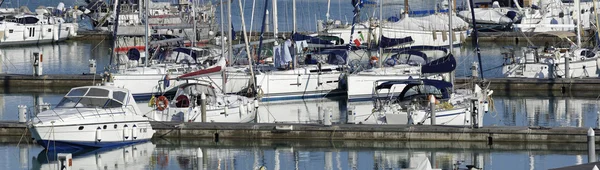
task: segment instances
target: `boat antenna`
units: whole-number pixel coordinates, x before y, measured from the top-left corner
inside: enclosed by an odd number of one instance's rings
[[[479,65],[480,75],[481,79],[485,79],[484,78],[482,67],[480,50],[478,42],[478,33],[476,21],[475,22],[474,5],[473,0],[469,0],[469,6],[470,8],[473,31],[472,35],[471,33],[472,38],[472,42],[477,54]]]

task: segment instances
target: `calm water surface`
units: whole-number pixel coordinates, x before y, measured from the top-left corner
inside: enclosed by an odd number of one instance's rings
[[[447,169],[465,169],[467,165],[476,165],[485,169],[544,169],[555,168],[587,162],[585,144],[564,144],[560,145],[538,144],[523,145],[512,143],[497,143],[492,146],[488,146],[484,143],[401,141],[378,142],[370,141],[274,141],[270,140],[248,141],[223,140],[216,142],[209,139],[185,140],[160,139],[149,142],[111,149],[73,152],[73,169],[167,169],[171,170],[198,169],[236,169],[253,170],[263,166],[268,169],[291,169],[307,170],[320,169],[331,170],[406,169],[424,163],[431,163],[434,168]],[[23,143],[17,146],[16,139],[1,138],[0,149],[0,169],[56,169],[56,162],[52,152],[48,153],[39,146]]]

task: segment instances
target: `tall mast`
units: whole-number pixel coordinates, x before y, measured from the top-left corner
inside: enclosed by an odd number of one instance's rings
[[[326,22],[330,21],[329,20],[330,14],[330,8],[331,0],[328,0],[327,3],[327,9],[326,18]]]
[[[577,45],[580,49],[581,45],[581,9],[580,0],[574,0],[574,2],[576,6],[577,12],[572,12],[575,13],[576,13],[577,19],[576,18],[577,22]]]
[[[478,56],[480,75],[481,79],[483,79],[484,78],[481,61],[481,57],[480,50],[478,42],[478,34],[477,25],[475,20],[474,5],[474,0],[469,0],[469,6],[471,13],[472,22],[473,26],[473,32],[472,36],[473,36],[472,40],[473,46],[476,48],[477,58]]]
[[[380,22],[378,28],[379,26],[379,43],[381,43],[381,38],[383,35],[383,30],[382,26],[383,20],[383,11],[382,13],[383,7],[383,1],[385,0],[380,0],[379,9],[380,7],[379,14],[379,20]],[[379,48],[379,53],[378,66],[381,67],[383,66],[383,48],[380,47],[382,46],[378,46]],[[369,37],[372,35],[368,35]]]
[[[192,12],[192,16],[193,32],[191,43],[191,47],[195,47],[197,38],[197,24],[196,19],[197,21],[196,14],[196,8],[197,0],[192,0],[192,6],[191,4]]]
[[[354,14],[352,22],[350,37],[348,47],[348,51],[352,50],[351,49],[352,43],[354,42],[353,40],[353,36],[355,28],[355,25],[359,17],[360,11],[360,0],[352,0],[353,5],[354,7],[354,11],[353,9]]]
[[[228,53],[227,60],[230,62],[234,61],[233,60],[233,54],[232,43],[233,39],[232,38],[232,34],[236,34],[234,33],[232,28],[233,26],[231,18],[231,0],[227,0],[228,4],[228,26],[229,30],[228,39]]]
[[[149,21],[148,17],[149,13],[149,1],[151,0],[144,0],[144,4],[145,8],[144,12],[145,30],[145,48],[144,46],[145,54],[145,59],[144,66],[147,67],[150,59],[149,48]]]
[[[448,6],[449,25],[449,50],[448,55],[452,55],[453,53],[453,35],[454,37],[453,24],[453,2],[455,0],[447,0],[449,1]],[[449,76],[450,78],[450,82],[452,83],[452,87],[451,89],[453,93],[455,89],[454,84],[455,86],[455,71],[451,71]]]
[[[277,6],[278,8],[277,4],[277,0],[272,0],[272,12],[273,22],[272,20],[273,26],[273,30],[274,38],[277,39],[278,37],[278,20],[277,15],[278,17]]]
[[[292,4],[293,20],[293,33],[296,33],[297,32],[296,28],[297,30],[296,23],[296,0],[292,0]]]
[[[257,60],[260,60],[260,56],[262,48],[262,44],[264,36],[264,33],[265,29],[269,26],[266,26],[268,11],[268,1],[270,0],[265,0],[265,3],[263,15],[263,20],[260,34],[259,41],[259,47],[257,53]]]
[[[116,58],[116,51],[117,43],[118,37],[117,39],[119,15],[120,14],[121,6],[119,2],[118,4],[118,0],[114,0],[114,4],[115,10],[114,8],[115,14],[115,19],[113,22],[114,26],[113,33],[113,42],[112,46],[111,55],[109,63],[109,66],[112,66],[112,61],[113,63],[114,58]]]
[[[250,52],[249,43],[248,37],[246,33],[246,29],[244,15],[243,11],[242,4],[241,0],[238,0],[240,13],[241,17],[242,25],[242,30],[244,38],[245,48],[246,48],[246,52],[248,59],[249,63],[250,75],[251,73],[250,83],[251,83],[253,88],[253,92],[256,92],[256,83],[254,82],[255,78],[253,70],[252,62],[252,57]]]
[[[224,25],[224,21],[223,16],[224,18],[223,9],[223,1],[221,0],[221,3],[219,4],[220,8],[220,16],[221,34],[220,39],[221,53],[221,57],[224,58],[225,58],[225,44],[226,46],[224,39],[225,34]],[[223,93],[226,93],[227,86],[226,83],[227,82],[226,78],[227,78],[226,76],[222,76],[222,89]],[[230,53],[229,51],[228,56],[232,55],[231,51]],[[224,73],[222,74],[226,75],[226,73]],[[227,44],[229,44],[228,42]]]

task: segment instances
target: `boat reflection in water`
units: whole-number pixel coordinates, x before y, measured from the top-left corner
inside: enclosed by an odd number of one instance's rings
[[[259,123],[321,123],[324,118],[323,116],[328,112],[332,119],[330,119],[333,123],[340,122],[343,114],[340,113],[345,113],[345,97],[324,98],[320,99],[300,100],[288,101],[262,102],[259,108],[257,117]]]
[[[151,142],[145,142],[121,147],[105,148],[90,150],[82,150],[72,153],[72,161],[67,162],[71,165],[68,169],[123,169],[125,170],[148,169],[149,161],[152,157],[155,147],[155,145]],[[33,164],[33,170],[59,170],[60,164],[56,157],[57,153],[44,150],[42,150],[37,157],[33,157],[32,166]]]
[[[521,97],[517,98],[500,98],[497,102],[496,106],[501,106],[497,108],[500,117],[496,117],[496,115],[487,115],[483,118],[489,123],[493,125],[514,126],[533,126],[556,127],[598,127],[598,117],[600,117],[598,110],[598,101],[591,98],[555,97],[548,97],[544,98],[538,97]]]

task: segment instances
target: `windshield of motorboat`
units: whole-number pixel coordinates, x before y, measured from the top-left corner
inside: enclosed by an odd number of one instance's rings
[[[188,84],[179,88],[175,96],[186,95],[198,96],[198,97],[203,93],[205,94],[207,98],[213,98],[215,97],[215,93],[214,88],[209,86],[205,84]]]
[[[127,93],[123,91],[109,91],[111,90],[100,88],[77,88],[73,89],[66,95],[63,98],[56,107],[59,108],[115,108],[122,107],[125,99],[126,99]],[[112,98],[109,94],[112,92]]]

